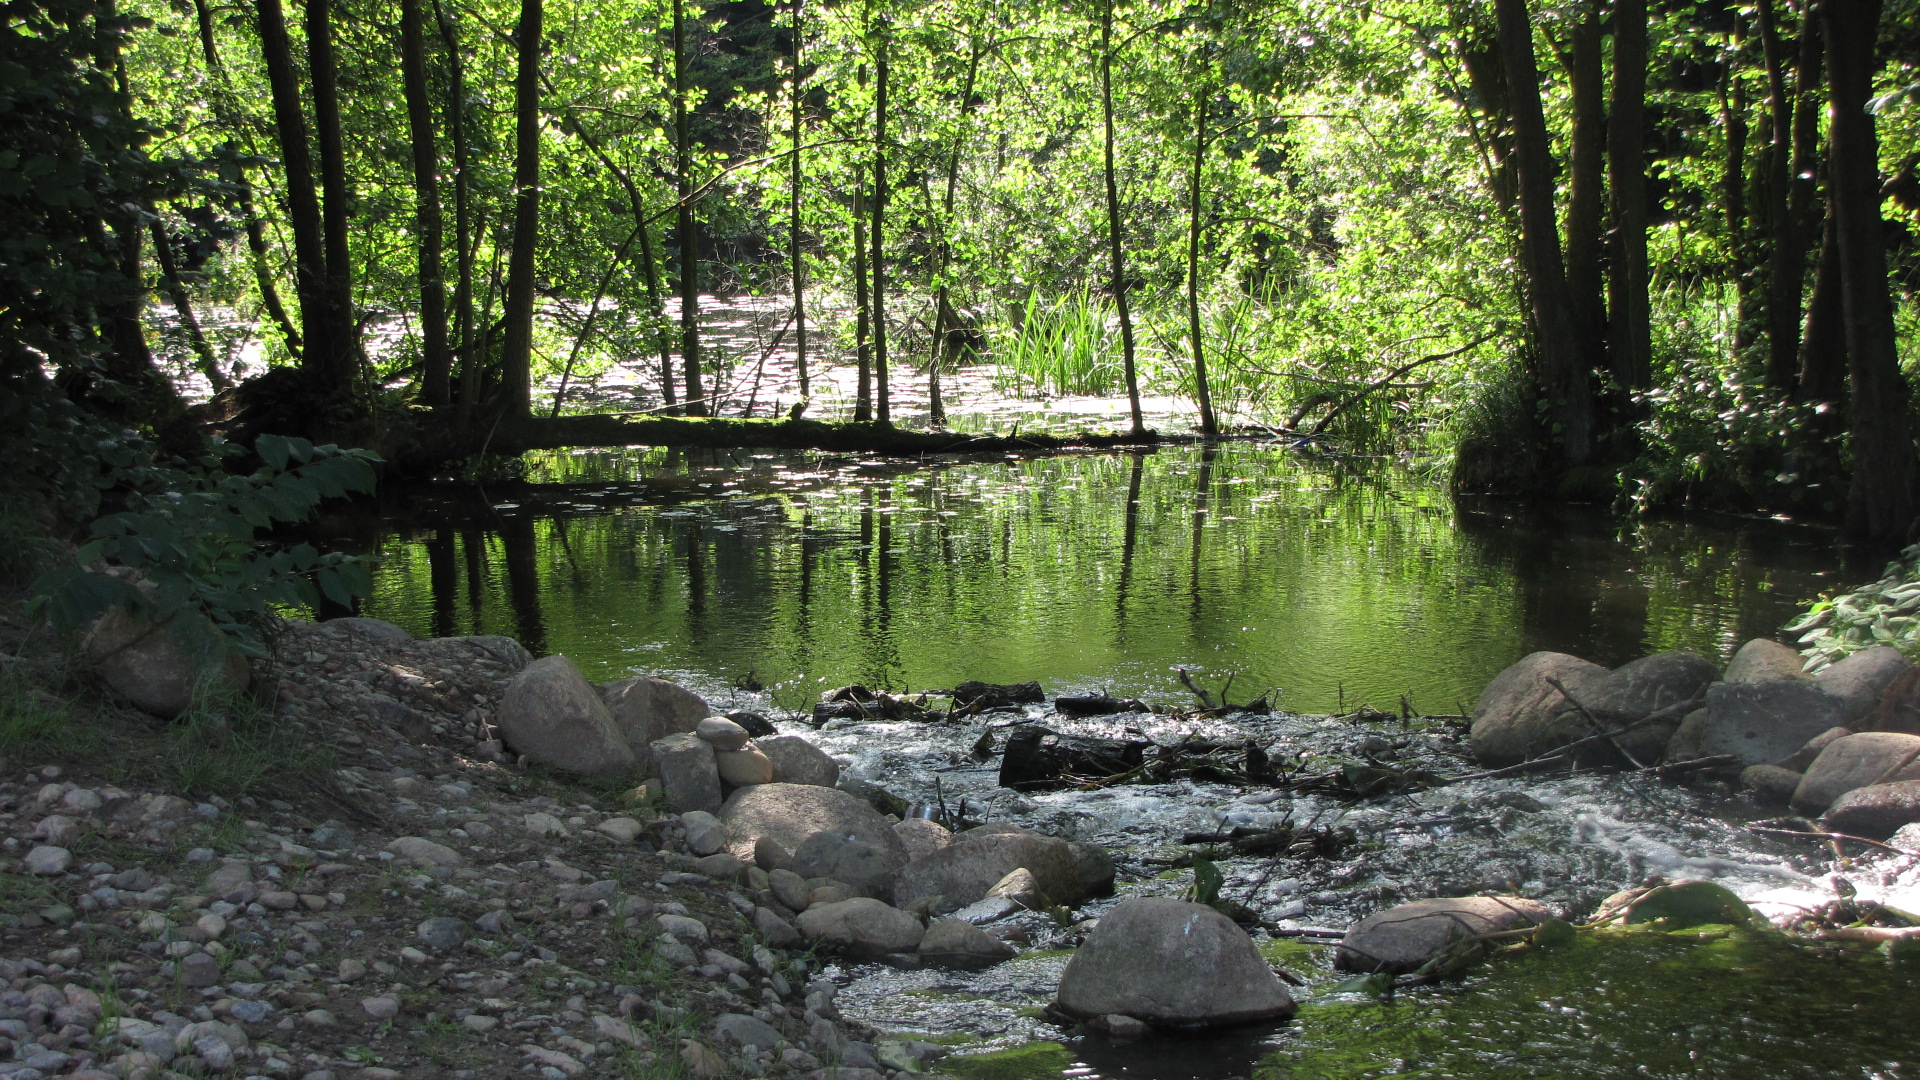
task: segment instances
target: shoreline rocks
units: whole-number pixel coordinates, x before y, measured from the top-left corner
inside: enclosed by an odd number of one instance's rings
[[[1063,1013],[1085,1021],[1119,1014],[1155,1026],[1182,1028],[1223,1026],[1290,1017],[1297,1008],[1284,984],[1273,974],[1244,930],[1211,907],[1163,897],[1125,900],[1106,913],[1069,962],[1061,977],[1056,1004]]]

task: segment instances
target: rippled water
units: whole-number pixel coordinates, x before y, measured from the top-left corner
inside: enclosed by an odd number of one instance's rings
[[[410,492],[352,542],[384,555],[366,611],[421,632],[505,632],[572,657],[596,679],[638,671],[683,673],[710,688],[760,682],[793,707],[823,686],[854,682],[897,689],[947,686],[961,680],[1042,681],[1049,690],[1109,688],[1169,703],[1185,699],[1172,670],[1184,665],[1211,688],[1233,673],[1237,701],[1272,691],[1278,704],[1304,712],[1368,703],[1395,710],[1403,693],[1421,712],[1457,712],[1502,667],[1535,648],[1570,650],[1610,666],[1656,649],[1688,648],[1721,658],[1746,637],[1773,633],[1801,601],[1840,581],[1830,533],[1776,522],[1721,519],[1624,527],[1597,511],[1453,501],[1437,486],[1375,461],[1357,467],[1270,446],[1237,445],[1215,450],[910,462],[753,453],[577,453],[538,460],[530,483]]]

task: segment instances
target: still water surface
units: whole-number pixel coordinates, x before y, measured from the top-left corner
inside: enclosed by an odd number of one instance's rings
[[[909,462],[809,454],[639,451],[562,453],[534,460],[526,483],[407,492],[350,545],[383,554],[366,612],[423,634],[508,633],[540,652],[566,652],[594,679],[670,672],[709,689],[762,683],[780,706],[801,707],[820,687],[855,682],[896,689],[942,688],[961,680],[1041,681],[1050,692],[1103,688],[1169,704],[1187,700],[1173,669],[1186,666],[1208,687],[1235,673],[1234,701],[1269,692],[1288,710],[1323,711],[1365,702],[1393,710],[1404,693],[1417,710],[1456,712],[1502,667],[1533,649],[1568,650],[1610,666],[1657,649],[1688,648],[1722,659],[1746,637],[1772,636],[1806,598],[1849,581],[1830,532],[1800,525],[1721,518],[1624,526],[1597,510],[1452,500],[1438,484],[1372,462],[1340,464],[1273,446],[1247,445],[1137,453]]]

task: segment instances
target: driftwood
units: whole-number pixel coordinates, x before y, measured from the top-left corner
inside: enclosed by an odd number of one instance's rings
[[[1078,716],[1108,715],[1127,712],[1146,713],[1152,711],[1147,705],[1135,699],[1122,699],[1104,695],[1059,696],[1054,700],[1055,710],[1060,714]]]
[[[898,720],[925,721],[936,719],[937,715],[926,708],[924,695],[900,696],[874,691],[864,686],[855,684],[824,692],[819,703],[812,708],[811,723],[817,728],[835,719],[894,721]]]
[[[1022,792],[1083,785],[1091,781],[1103,781],[1132,774],[1144,764],[1148,742],[1065,735],[1042,727],[1025,727],[1010,736],[1004,749],[999,776],[999,785]]]
[[[1037,681],[1014,684],[994,684],[968,680],[955,686],[950,695],[955,707],[953,716],[971,715],[995,709],[1028,704],[1043,704],[1047,697]]]

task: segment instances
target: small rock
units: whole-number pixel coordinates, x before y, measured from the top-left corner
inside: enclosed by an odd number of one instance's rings
[[[51,845],[39,845],[29,850],[23,861],[26,868],[32,874],[42,876],[53,876],[65,873],[73,863],[72,853],[65,848]]]
[[[325,1009],[316,1008],[303,1013],[301,1017],[301,1022],[305,1027],[320,1029],[332,1028],[337,1026],[337,1020],[333,1013]]]
[[[405,836],[395,839],[387,845],[386,850],[421,867],[436,866],[451,869],[464,865],[465,860],[459,853],[446,846],[421,837]]]
[[[929,925],[918,947],[920,958],[937,966],[967,970],[980,970],[1018,955],[1018,951],[1008,943],[981,930],[970,922],[955,918],[935,921]]]
[[[752,915],[753,928],[771,945],[777,948],[783,948],[800,943],[802,937],[798,930],[790,923],[768,908],[756,907]]]
[[[657,915],[655,920],[662,930],[683,942],[705,945],[709,940],[709,933],[707,927],[697,920],[684,916],[669,913]]]
[[[221,980],[221,969],[218,959],[203,952],[196,952],[183,957],[179,962],[179,973],[182,984],[188,988],[199,989],[216,985]]]
[[[1033,873],[1023,867],[1010,872],[986,892],[986,900],[999,898],[1010,900],[1027,909],[1041,911],[1051,906]]]
[[[565,824],[553,815],[541,811],[524,815],[523,826],[526,832],[536,837],[563,837],[569,834]]]
[[[344,958],[338,964],[337,977],[339,981],[350,984],[356,982],[365,977],[367,973],[367,965],[362,961],[355,958]]]
[[[1763,805],[1775,806],[1787,803],[1802,780],[1802,774],[1781,766],[1769,765],[1752,765],[1740,773],[1740,786]]]
[[[1150,1032],[1149,1025],[1136,1018],[1120,1014],[1109,1014],[1103,1018],[1102,1026],[1110,1038],[1120,1042],[1135,1041],[1145,1038]]]
[[[855,955],[871,957],[900,952],[910,952],[917,948],[924,935],[924,928],[916,917],[873,898],[858,897],[811,908],[798,917],[798,928],[808,940],[842,949]]]
[[[499,1020],[495,1017],[479,1014],[470,1014],[462,1019],[462,1024],[469,1029],[481,1033],[489,1032],[499,1025]]]
[[[752,737],[744,727],[727,717],[715,715],[701,720],[695,728],[695,734],[718,750],[736,751],[745,747]]]
[[[246,1023],[259,1023],[268,1018],[274,1010],[268,1003],[256,1000],[238,1000],[233,1003],[229,1010],[230,1015],[236,1019]]]
[[[771,759],[757,748],[750,745],[736,750],[716,750],[715,757],[721,779],[728,784],[739,787],[772,783],[774,779],[774,765]]]
[[[417,929],[417,938],[434,951],[444,953],[454,951],[464,944],[471,935],[471,929],[465,921],[454,917],[440,916],[424,920]]]
[[[681,1049],[681,1058],[692,1075],[700,1080],[714,1080],[725,1075],[729,1071],[727,1063],[723,1057],[695,1040],[684,1040]]]
[[[401,1009],[400,998],[391,994],[384,994],[361,999],[361,1007],[369,1017],[375,1020],[388,1020],[398,1015]]]
[[[49,845],[63,847],[75,841],[80,833],[80,824],[74,817],[54,813],[42,819],[36,826],[33,834],[35,838],[43,840]]]
[[[742,1046],[752,1046],[764,1051],[773,1051],[784,1040],[778,1029],[754,1017],[736,1013],[721,1015],[714,1023],[714,1035],[722,1042]]]
[[[695,735],[682,734],[665,737],[651,744],[650,750],[655,776],[661,781],[664,802],[668,809],[682,813],[689,811],[714,811],[720,807],[722,792],[720,776],[713,746]]]
[[[631,843],[645,831],[645,827],[639,820],[625,816],[617,816],[601,822],[596,828],[602,833],[622,843]]]
[[[726,828],[709,812],[696,810],[680,815],[680,823],[686,835],[689,848],[696,856],[706,856],[719,852],[727,846]]]

